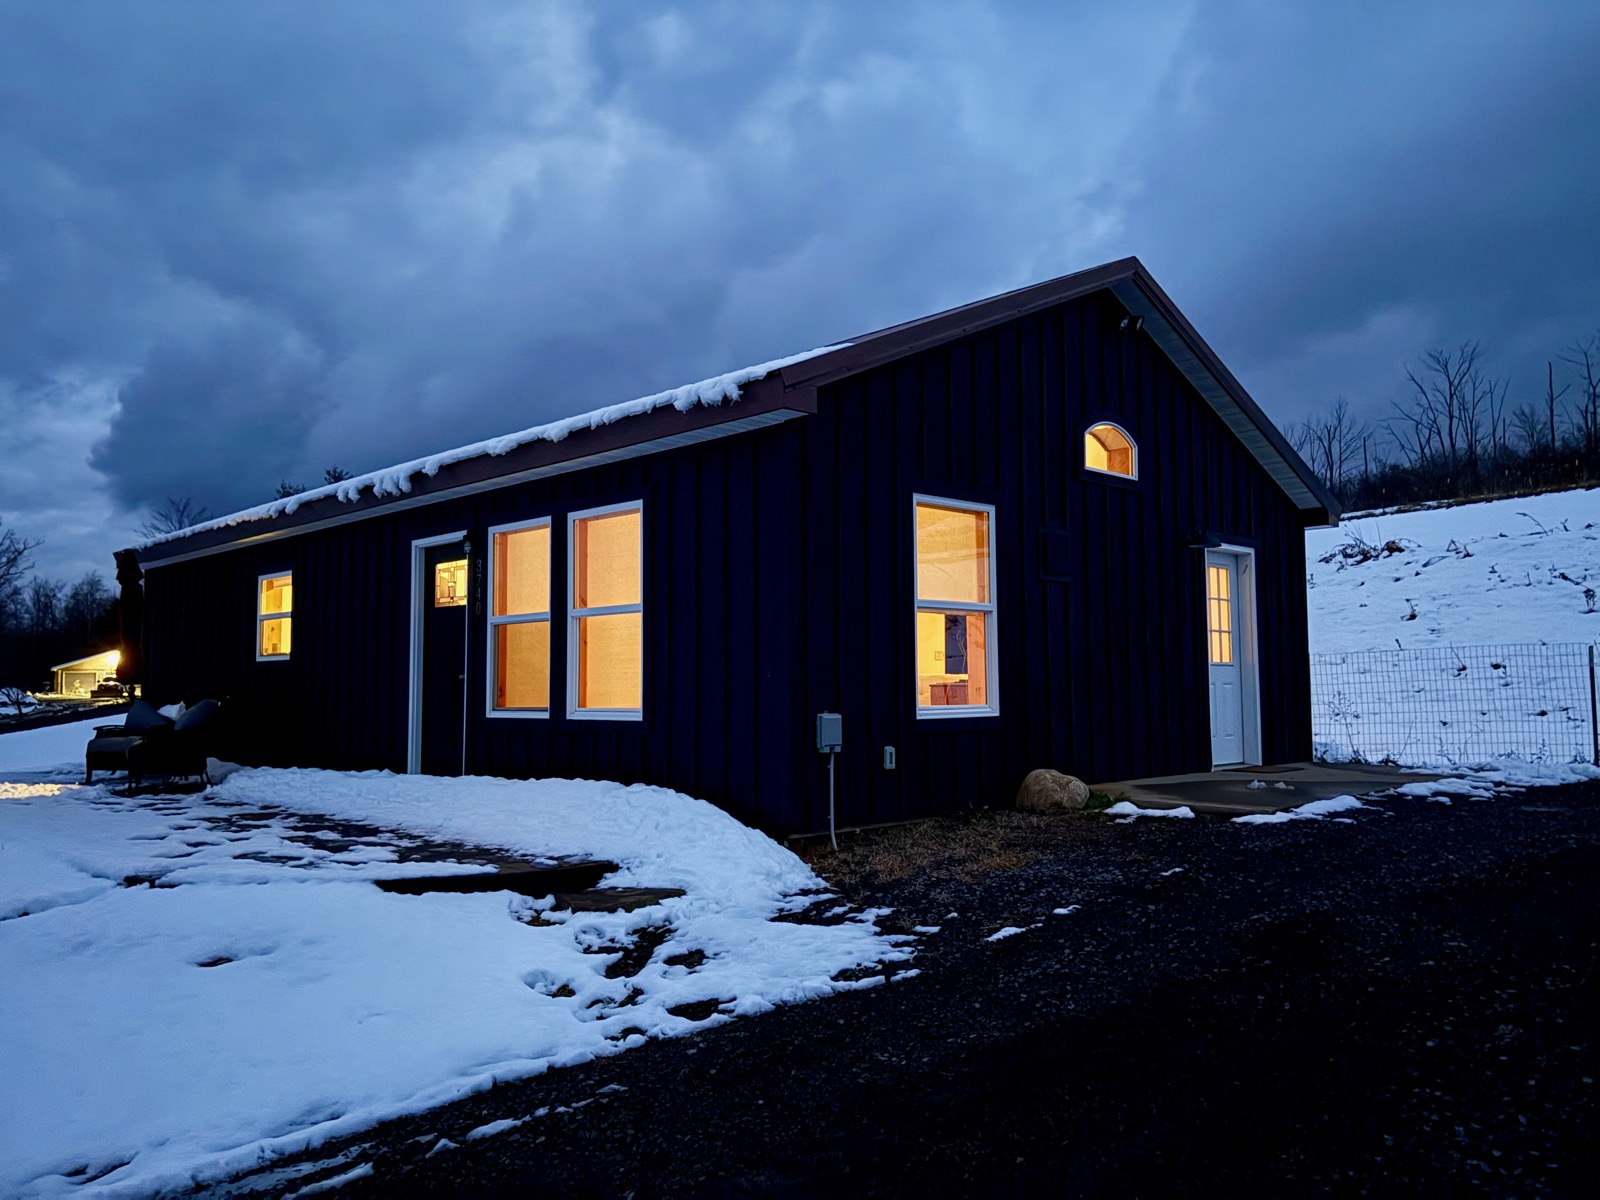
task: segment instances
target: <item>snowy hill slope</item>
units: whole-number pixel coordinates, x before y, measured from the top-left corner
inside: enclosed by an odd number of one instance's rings
[[[1549,764],[1600,759],[1599,719],[1591,688],[1591,648],[1600,637],[1600,489],[1352,518],[1335,530],[1311,530],[1307,535],[1313,738],[1318,757],[1444,766],[1503,758]]]
[[[1310,642],[1312,653],[1439,646],[1543,642],[1590,642],[1600,635],[1600,488],[1407,512],[1351,517],[1335,529],[1307,531]],[[1378,553],[1367,559],[1358,544]]]

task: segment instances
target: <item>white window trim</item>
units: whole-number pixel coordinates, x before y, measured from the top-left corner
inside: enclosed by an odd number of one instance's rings
[[[552,517],[546,517],[491,526],[487,529],[489,570],[487,605],[488,631],[486,650],[486,682],[485,709],[487,717],[519,719],[549,719],[549,705],[542,709],[509,709],[496,707],[496,627],[515,624],[552,623],[551,609],[537,614],[494,615],[494,601],[497,565],[495,550],[497,534],[549,527],[552,531],[550,551],[553,561],[554,549]],[[548,684],[554,685],[553,670]],[[553,578],[550,601],[553,605]]]
[[[946,612],[982,612],[987,614],[985,654],[989,703],[981,705],[916,706],[916,719],[921,720],[939,720],[999,716],[998,630],[996,521],[994,505],[918,493],[912,496],[912,530],[911,543],[914,597],[912,643],[912,696],[917,697],[916,644],[916,614],[923,611]],[[925,600],[920,596],[917,554],[917,507],[924,504],[986,515],[988,537],[989,603]]]
[[[643,613],[644,577],[644,503],[642,499],[567,513],[566,580],[565,603],[567,607],[567,681],[566,714],[569,719],[582,720],[643,721],[643,709],[579,709],[578,702],[579,640],[578,636],[579,620],[585,617],[637,612],[641,614],[641,700],[643,695],[644,647]],[[581,519],[637,510],[640,516],[640,603],[579,609],[573,605],[576,549],[575,525]]]
[[[258,576],[256,593],[257,611],[255,630],[255,658],[257,662],[289,662],[292,653],[266,654],[262,652],[262,628],[265,621],[286,618],[291,619],[291,645],[293,637],[292,633],[293,603],[287,612],[262,613],[262,586],[267,580],[289,578],[293,587],[293,569],[285,571],[274,571],[265,573]]]
[[[1126,429],[1116,422],[1101,420],[1094,420],[1082,430],[1081,438],[1087,438],[1092,430],[1103,427],[1115,430],[1127,440],[1130,448],[1130,473],[1125,474],[1096,467],[1090,465],[1085,454],[1083,465],[1085,470],[1123,480],[1137,481],[1139,477],[1139,461],[1140,455],[1137,441]]]

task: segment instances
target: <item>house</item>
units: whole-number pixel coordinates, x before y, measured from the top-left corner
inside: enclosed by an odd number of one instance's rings
[[[346,481],[190,529],[137,550],[147,576],[148,694],[159,701],[225,695],[232,719],[229,753],[250,763],[651,782],[710,799],[758,826],[792,834],[828,826],[830,763],[817,749],[817,713],[842,715],[836,782],[839,827],[892,822],[1009,800],[1027,771],[1046,766],[1097,780],[1309,758],[1311,749],[1303,529],[1337,521],[1334,500],[1137,260],[1129,258],[748,370]]]
[[[97,687],[108,681],[115,682],[117,668],[120,656],[116,649],[97,653],[51,667],[53,694],[70,697],[90,697]]]

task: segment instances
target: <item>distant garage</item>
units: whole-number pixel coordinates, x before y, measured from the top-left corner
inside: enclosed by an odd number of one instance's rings
[[[119,650],[110,650],[60,664],[53,667],[53,691],[60,696],[89,698],[99,685],[109,680],[113,682],[120,657]]]

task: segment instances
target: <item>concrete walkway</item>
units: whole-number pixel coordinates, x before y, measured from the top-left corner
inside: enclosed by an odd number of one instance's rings
[[[1197,813],[1233,815],[1282,811],[1311,801],[1349,794],[1358,796],[1385,790],[1407,783],[1440,778],[1389,767],[1361,764],[1296,763],[1279,765],[1233,768],[1210,772],[1090,784],[1091,789],[1131,801],[1140,806],[1166,808],[1187,806]],[[1251,787],[1258,782],[1266,787]]]

